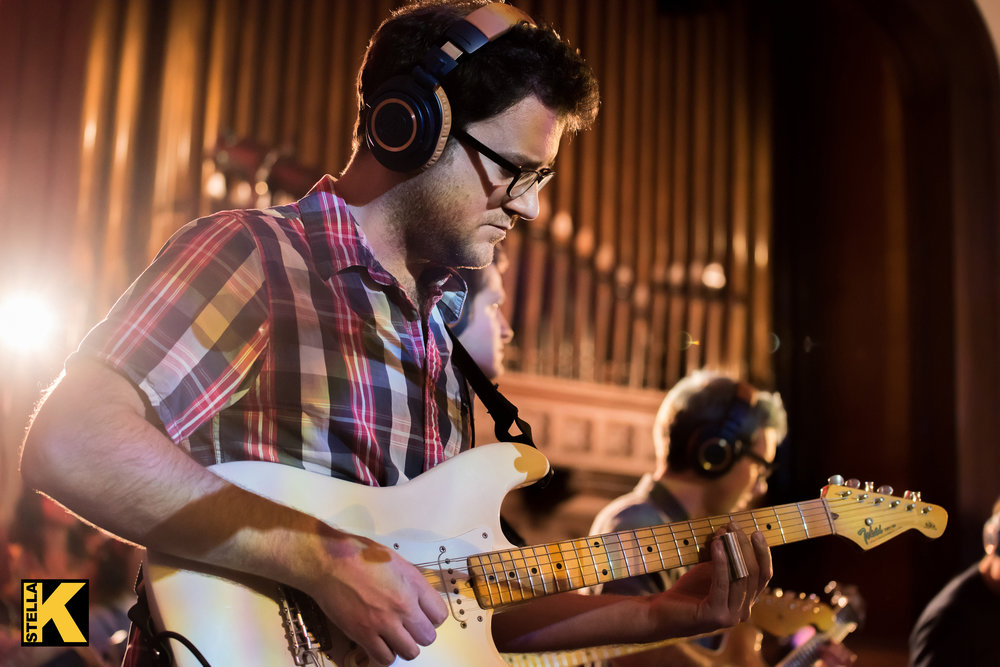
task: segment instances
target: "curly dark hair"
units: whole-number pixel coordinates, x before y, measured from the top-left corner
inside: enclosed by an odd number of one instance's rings
[[[568,131],[575,132],[590,126],[596,117],[599,105],[599,92],[596,78],[577,49],[570,46],[550,25],[519,24],[501,36],[462,58],[458,65],[440,81],[452,108],[454,128],[464,129],[468,124],[495,116],[533,94],[564,121]],[[394,76],[411,72],[430,50],[442,45],[448,28],[476,9],[490,3],[480,0],[422,0],[398,9],[382,23],[370,40],[358,78],[359,115],[354,138],[355,148],[364,145],[362,118],[366,102],[382,83]]]

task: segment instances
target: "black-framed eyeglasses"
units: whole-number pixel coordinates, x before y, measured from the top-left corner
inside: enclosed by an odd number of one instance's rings
[[[745,450],[742,454],[760,465],[763,469],[763,475],[764,479],[768,479],[773,473],[777,466],[776,461],[769,461],[762,456],[751,450]]]
[[[452,134],[461,142],[466,144],[505,170],[514,175],[507,188],[507,195],[512,199],[518,198],[526,193],[533,185],[537,184],[539,190],[547,184],[555,174],[554,170],[547,168],[542,168],[537,170],[529,169],[516,165],[500,155],[463,130],[453,130]]]

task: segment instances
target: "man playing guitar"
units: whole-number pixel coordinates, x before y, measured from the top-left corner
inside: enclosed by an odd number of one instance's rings
[[[454,268],[489,264],[494,247],[517,221],[538,216],[538,190],[550,180],[561,137],[588,127],[598,111],[597,84],[580,55],[549,28],[539,27],[510,5],[475,2],[434,2],[408,6],[384,22],[369,45],[359,78],[359,113],[353,157],[337,179],[326,176],[299,202],[258,211],[228,211],[195,221],[179,230],[99,325],[88,334],[33,419],[20,462],[25,481],[93,524],[152,551],[220,571],[242,573],[308,592],[325,616],[378,666],[415,658],[435,641],[436,631],[450,612],[438,589],[393,548],[232,484],[205,466],[236,461],[260,461],[372,487],[390,487],[423,475],[471,446],[464,380],[449,361],[451,346],[444,327],[458,316],[464,287]],[[771,575],[770,552],[759,530],[752,535],[730,527],[746,565],[745,576],[731,580],[722,542],[711,543],[711,559],[690,571],[674,589],[647,597],[554,595],[514,607],[493,619],[493,638],[502,650],[531,651],[620,642],[641,642],[710,631],[743,621]]]

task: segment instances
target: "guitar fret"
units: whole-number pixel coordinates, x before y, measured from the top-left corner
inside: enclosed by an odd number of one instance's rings
[[[497,556],[495,552],[488,555],[488,561],[492,574],[487,576],[487,581],[492,583],[492,585],[496,588],[498,601],[501,605],[508,602],[511,600],[504,598],[505,586],[502,585],[502,579],[498,573],[496,567],[496,560]]]
[[[651,531],[654,541],[656,547],[655,554],[659,562],[659,566],[655,569],[658,571],[668,569],[670,567],[664,559],[664,552],[666,549],[664,542],[665,536],[662,530],[658,531],[656,529],[652,529]]]
[[[575,551],[573,550],[572,543],[560,542],[558,544],[560,552],[560,559],[564,566],[563,570],[566,582],[570,591],[578,587],[573,585],[572,571],[573,569],[570,564],[574,560],[579,561],[575,556]],[[566,547],[569,547],[569,553],[574,557],[569,559],[566,558]]]
[[[551,560],[546,546],[537,547],[533,550],[535,554],[539,569],[540,576],[542,580],[543,587],[543,591],[547,594],[554,591],[550,591],[551,575]]]
[[[499,558],[502,568],[503,584],[511,598],[511,601],[522,601],[525,599],[519,576],[518,569],[514,561],[513,552],[508,550],[499,553]]]
[[[810,537],[807,523],[801,507],[799,504],[795,504],[796,508],[797,509],[802,522],[805,533],[807,539]]]
[[[683,557],[681,553],[679,544],[677,540],[676,534],[673,529],[673,528],[668,526],[670,530],[671,537],[673,541],[675,550],[676,550],[678,559],[678,564],[683,564]]]
[[[538,575],[538,566],[537,559],[533,548],[527,548],[521,550],[525,573],[528,579],[530,589],[531,597],[535,597],[539,594],[534,575]],[[542,588],[542,594],[544,594],[544,578],[541,578]]]
[[[558,545],[552,544],[546,551],[546,558],[548,562],[549,572],[551,576],[551,580],[556,591],[561,593],[562,589],[560,586],[560,576],[556,574],[556,569],[561,569],[562,565],[561,561],[552,562],[552,550],[554,549],[558,551]]]
[[[550,585],[549,569],[550,569],[546,546],[539,546],[531,547],[531,552],[535,570],[532,574],[537,575],[540,582],[543,596],[553,592]]]
[[[625,576],[630,577],[638,573],[632,571],[632,561],[631,546],[633,531],[623,531],[619,536],[619,542],[621,550],[622,563],[625,569]]]
[[[608,560],[609,569],[611,570],[611,577],[615,579],[622,578],[627,576],[627,572],[623,571],[621,566],[624,556],[622,552],[621,540],[619,534],[613,534],[604,537],[603,541]]]
[[[690,530],[692,534],[696,555],[695,561],[699,560],[701,548],[699,542],[695,536],[695,532],[694,527],[690,519],[687,523]],[[709,523],[710,526],[710,520]]]
[[[781,537],[783,543],[787,542],[782,525],[777,513],[776,508],[771,508],[773,514],[779,530]]]
[[[481,606],[492,607],[498,606],[499,601],[494,595],[493,587],[490,583],[482,556],[476,556],[468,559],[470,575],[478,597],[481,602],[484,597],[489,601]],[[476,565],[471,564],[475,561]]]
[[[690,558],[691,543],[695,538],[689,521],[686,525],[688,528],[687,532],[688,536],[685,535],[680,525],[674,531],[676,541],[678,535],[683,543],[684,550],[678,547],[679,565],[687,565],[692,562],[696,562],[696,558],[692,561]]]
[[[654,561],[651,565],[648,559],[651,553],[655,558],[659,552],[655,536],[652,530],[647,528],[637,532],[638,547],[643,564],[644,573],[654,572],[662,569]],[[660,560],[660,565],[662,565],[662,560]]]
[[[575,548],[577,552],[578,564],[582,579],[582,585],[586,587],[599,583],[600,579],[598,572],[599,572],[589,538],[582,538],[575,541]],[[589,562],[585,557],[582,552],[585,550],[589,556]]]
[[[832,534],[834,531],[834,526],[832,513],[827,503],[822,503],[822,509],[825,517],[827,521],[827,525],[829,530],[829,534]]]
[[[588,540],[590,554],[594,567],[594,573],[596,580],[595,584],[601,582],[603,578],[609,574],[610,565],[608,562],[606,550],[603,547],[603,539],[594,540],[590,537]],[[604,560],[604,565],[599,564],[596,556],[594,552],[595,547],[600,549]]]

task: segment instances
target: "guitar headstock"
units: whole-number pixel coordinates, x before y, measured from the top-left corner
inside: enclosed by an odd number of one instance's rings
[[[909,529],[916,529],[928,537],[937,538],[945,531],[948,519],[947,512],[939,506],[923,502],[919,492],[906,491],[903,496],[895,496],[891,487],[881,486],[876,489],[871,482],[863,484],[853,479],[845,482],[838,474],[829,479],[830,484],[824,487],[821,495],[825,500],[833,522],[835,533],[848,538],[866,550],[878,545]]]
[[[789,636],[807,625],[812,625],[823,631],[830,629],[834,624],[836,610],[830,605],[820,601],[819,596],[783,590],[779,588],[769,588],[761,594],[751,611],[751,622],[760,629],[779,637]]]

